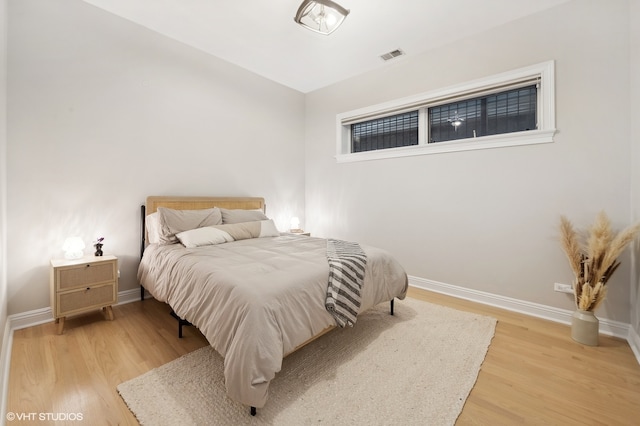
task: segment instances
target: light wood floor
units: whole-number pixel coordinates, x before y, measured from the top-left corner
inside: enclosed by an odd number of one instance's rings
[[[599,347],[585,347],[571,340],[569,327],[563,325],[417,289],[410,289],[410,296],[458,309],[492,316],[498,319],[496,332],[476,382],[456,425],[627,425],[640,424],[640,367],[626,341],[601,335]],[[53,323],[15,331],[13,341],[7,412],[20,413],[80,413],[84,421],[66,424],[117,425],[138,424],[116,392],[116,385],[208,344],[201,334],[192,327],[185,327],[184,339],[178,339],[176,322],[168,313],[167,306],[151,299],[114,307],[115,321],[103,321],[100,312],[67,319],[64,335],[56,335]],[[14,421],[8,424],[31,424]],[[38,420],[32,424],[48,424]]]

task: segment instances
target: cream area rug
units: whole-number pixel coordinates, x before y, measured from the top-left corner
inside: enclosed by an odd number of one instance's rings
[[[376,425],[398,424],[405,425],[451,425],[455,423],[473,386],[495,331],[495,319],[408,298],[395,303],[395,316],[389,315],[389,304],[381,304],[360,315],[353,328],[335,329],[284,359],[281,371],[271,383],[266,407],[258,409],[256,417],[250,417],[249,408],[228,398],[225,390],[222,357],[210,347],[202,348],[117,386],[118,392],[142,425],[296,425],[323,424]]]

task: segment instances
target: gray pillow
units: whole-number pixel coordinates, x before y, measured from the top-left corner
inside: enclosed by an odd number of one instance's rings
[[[227,209],[221,208],[222,218],[222,224],[231,224],[265,220],[269,219],[262,210],[254,210],[232,209]]]
[[[222,216],[219,208],[215,208],[195,210],[177,210],[161,207],[158,208],[160,227],[159,244],[173,244],[178,242],[176,234],[182,232],[202,227],[209,226],[218,225],[222,223]]]

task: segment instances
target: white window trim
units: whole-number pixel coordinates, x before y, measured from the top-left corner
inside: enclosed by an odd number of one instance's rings
[[[502,147],[547,143],[552,143],[555,132],[555,89],[554,60],[542,63],[457,85],[379,104],[339,114],[336,117],[337,130],[336,159],[339,163],[411,156]],[[421,139],[418,145],[353,153],[350,152],[350,128],[352,123],[395,114],[405,111],[428,107],[436,104],[443,99],[466,94],[535,77],[540,77],[538,93],[538,122],[537,130],[502,134],[428,144],[425,139],[426,125],[421,117]]]

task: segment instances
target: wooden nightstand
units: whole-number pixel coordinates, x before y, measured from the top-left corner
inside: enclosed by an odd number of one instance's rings
[[[74,260],[60,259],[51,261],[50,282],[50,291],[52,312],[57,324],[57,333],[62,335],[64,327],[65,317],[74,314],[102,308],[109,320],[113,320],[112,305],[117,303],[118,287],[118,258],[109,254],[101,257],[89,256]]]

